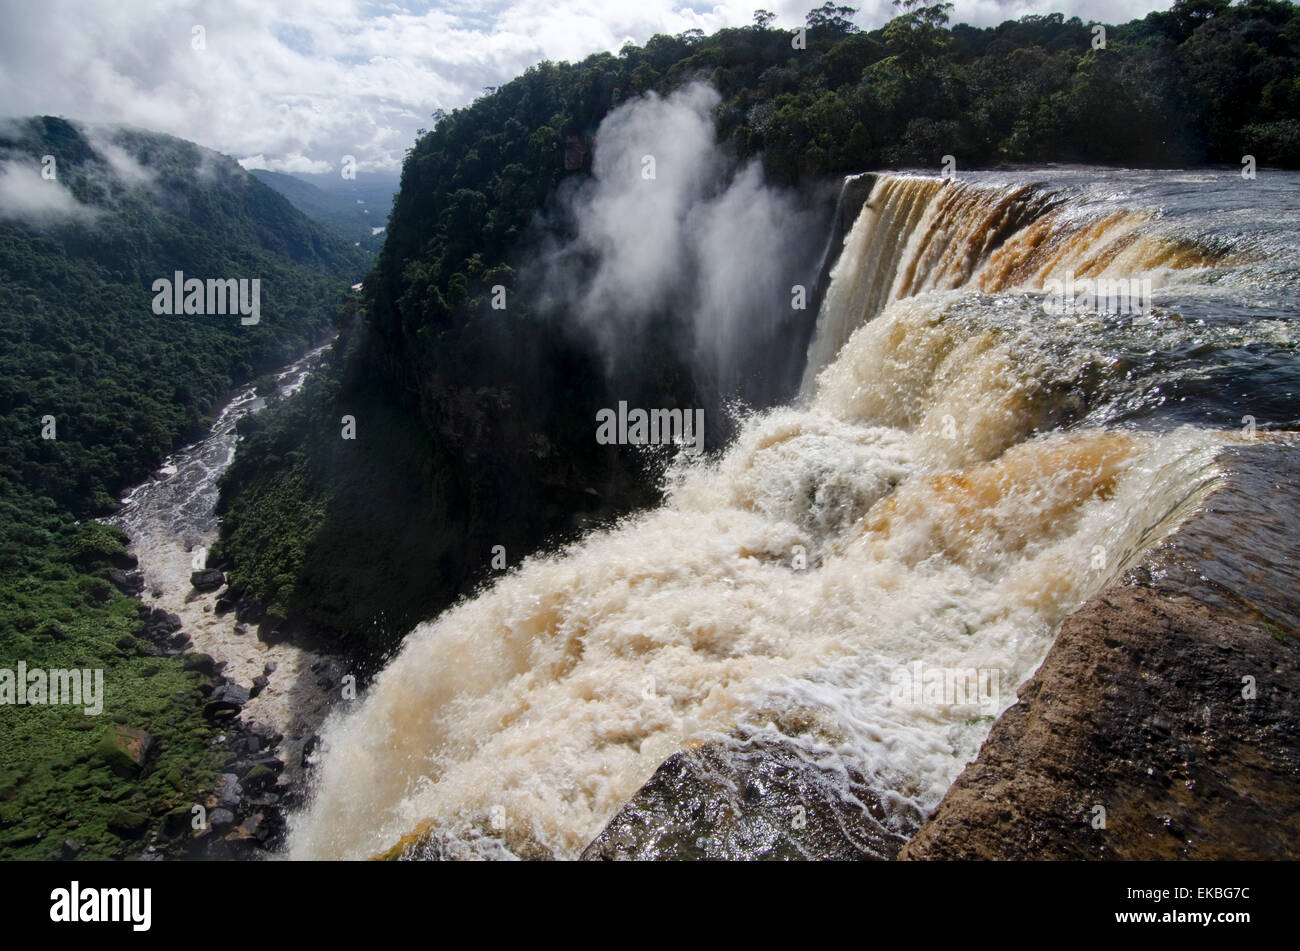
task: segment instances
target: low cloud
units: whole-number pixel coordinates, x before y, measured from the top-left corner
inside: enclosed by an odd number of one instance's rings
[[[15,220],[38,226],[69,221],[87,221],[94,217],[94,210],[78,201],[59,180],[42,178],[40,166],[27,159],[0,160],[0,219]]]
[[[297,153],[281,158],[268,159],[261,153],[238,160],[239,164],[247,170],[264,170],[292,174],[323,174],[336,170],[337,166],[322,160],[314,160]]]
[[[120,183],[129,188],[151,187],[155,180],[155,173],[142,165],[125,149],[115,143],[112,139],[112,130],[101,126],[82,126],[82,131],[91,147],[107,164]]]

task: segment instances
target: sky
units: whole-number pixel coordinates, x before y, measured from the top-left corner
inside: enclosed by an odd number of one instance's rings
[[[396,173],[418,129],[431,127],[435,110],[457,108],[541,60],[574,60],[663,33],[748,25],[757,7],[777,13],[776,27],[795,28],[820,0],[456,0],[452,2],[375,2],[351,0],[0,0],[0,115],[50,114],[81,121],[123,123],[179,136],[231,155],[248,167],[296,173],[330,173],[351,155],[359,172]],[[956,0],[952,20],[985,26],[1031,13],[1063,12],[1090,22],[1122,22],[1171,5],[1168,0]],[[867,30],[883,25],[894,12],[888,0],[838,0],[859,7],[854,22]]]

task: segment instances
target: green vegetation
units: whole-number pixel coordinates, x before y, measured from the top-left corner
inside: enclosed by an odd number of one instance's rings
[[[265,170],[252,170],[252,175],[286,197],[294,207],[347,241],[368,252],[376,253],[383,244],[383,234],[372,234],[373,229],[385,227],[393,196],[396,190],[396,181],[376,178],[363,173],[353,180],[343,180],[328,190],[292,175]]]
[[[603,361],[559,319],[533,312],[519,294],[507,323],[488,306],[489,290],[499,283],[515,294],[537,216],[550,210],[561,183],[589,171],[594,132],[608,112],[632,98],[706,80],[723,96],[714,116],[719,140],[736,161],[760,160],[770,181],[804,189],[847,173],[906,164],[937,169],[948,154],[963,168],[1002,163],[1085,162],[1149,166],[1239,162],[1249,153],[1261,164],[1300,165],[1300,13],[1283,0],[1179,0],[1172,10],[1106,29],[1103,49],[1091,24],[1057,15],[1031,16],[985,29],[948,24],[948,5],[907,0],[883,29],[859,33],[849,20],[853,9],[828,3],[809,13],[805,49],[760,10],[752,27],[658,37],[575,63],[542,63],[463,109],[440,115],[408,154],[383,249],[364,287],[360,326],[304,395],[247,423],[248,437],[224,483],[221,555],[235,563],[232,576],[247,593],[337,636],[337,644],[375,656],[392,647],[411,623],[438,611],[487,576],[492,545],[505,545],[510,560],[566,537],[590,519],[608,519],[654,498],[653,473],[638,458],[591,444],[591,407],[612,405]],[[702,394],[672,347],[670,316],[624,346],[628,364],[617,369],[618,397],[653,405],[716,405],[717,394]],[[339,439],[343,414],[358,418],[357,442]]]
[[[105,512],[119,493],[209,424],[208,413],[232,387],[287,362],[330,334],[347,285],[364,265],[364,256],[312,223],[229,159],[180,140],[137,131],[84,128],[48,116],[0,126],[0,163],[31,170],[32,187],[66,190],[63,208],[0,217],[0,514],[0,668],[103,668],[106,699],[102,716],[86,716],[79,707],[0,705],[0,856],[48,859],[70,838],[81,845],[84,858],[139,854],[143,846],[131,842],[140,815],[155,817],[190,803],[226,760],[210,747],[215,733],[199,714],[200,673],[186,671],[177,658],[151,656],[137,617],[138,602],[119,594],[104,576],[123,564],[124,540],[119,531],[87,519]],[[263,287],[260,325],[240,326],[239,317],[165,317],[152,313],[152,282],[177,270],[197,278],[259,277]],[[147,731],[156,741],[145,773],[136,779],[118,775],[98,747],[111,722]],[[57,179],[40,179],[43,156],[54,155]]]

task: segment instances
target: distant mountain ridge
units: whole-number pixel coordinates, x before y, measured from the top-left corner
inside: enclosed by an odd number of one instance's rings
[[[311,176],[315,183],[303,177],[264,169],[252,169],[252,175],[287,198],[297,209],[357,247],[376,254],[382,245],[388,216],[399,185],[398,179],[363,175],[357,179],[342,179],[339,175]]]
[[[344,288],[364,275],[367,256],[314,222],[226,156],[170,136],[133,129],[78,124],[60,118],[40,117],[0,125],[0,305],[6,313],[0,368],[0,414],[9,433],[25,433],[32,413],[61,419],[59,439],[43,446],[23,440],[17,453],[37,468],[22,480],[77,511],[151,469],[230,387],[289,361],[331,331]],[[154,282],[178,273],[197,279],[259,279],[262,316],[257,327],[240,326],[239,317],[162,317],[153,312]],[[69,370],[51,382],[39,382],[57,367]],[[10,465],[0,465],[0,483],[15,474]]]

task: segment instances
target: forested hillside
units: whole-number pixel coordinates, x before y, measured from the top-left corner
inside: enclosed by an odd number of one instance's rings
[[[791,189],[803,206],[829,220],[826,186],[846,173],[893,165],[936,169],[951,155],[959,169],[1005,163],[1077,162],[1170,167],[1203,163],[1300,165],[1300,17],[1288,1],[1179,0],[1170,11],[1102,29],[1055,13],[982,28],[948,24],[948,5],[908,1],[885,28],[860,33],[848,19],[854,11],[828,3],[808,14],[806,35],[771,28],[772,15],[758,10],[752,27],[661,37],[575,63],[544,63],[450,115],[439,114],[409,153],[382,252],[365,285],[359,324],[335,353],[331,370],[288,407],[247,423],[248,437],[225,481],[222,555],[235,563],[230,577],[245,595],[337,635],[337,643],[373,654],[391,647],[413,622],[434,612],[489,574],[493,547],[503,545],[511,562],[595,518],[608,518],[653,498],[655,466],[636,454],[593,444],[591,409],[621,399],[661,406],[703,405],[715,412],[744,387],[692,371],[679,317],[670,307],[650,312],[611,359],[557,307],[544,305],[526,271],[541,247],[572,232],[563,201],[591,175],[596,130],[613,109],[642,96],[664,96],[700,80],[720,95],[711,116],[718,141],[733,170],[755,158],[769,183]],[[338,439],[342,415],[357,417],[357,441]],[[512,302],[504,315],[490,306],[494,287],[505,287]],[[763,392],[768,401],[789,395],[784,378]],[[799,327],[770,343],[792,349]]]
[[[387,179],[343,180],[329,190],[293,175],[268,170],[256,169],[251,171],[252,175],[288,199],[293,206],[349,243],[369,252],[377,252],[382,245],[384,229],[396,187],[386,185]]]
[[[34,828],[75,830],[88,855],[113,855],[124,843],[108,827],[113,815],[143,818],[180,793],[191,796],[220,757],[207,748],[213,734],[193,700],[198,674],[184,671],[180,658],[155,657],[140,637],[139,604],[115,590],[111,569],[129,566],[120,533],[89,518],[110,512],[119,493],[209,424],[208,413],[231,388],[281,365],[332,334],[348,284],[358,279],[365,257],[306,218],[227,157],[165,135],[41,117],[0,125],[0,588],[0,667],[103,668],[109,720],[149,731],[158,741],[157,767],[137,784],[120,779],[95,752],[106,722],[53,706],[0,706],[0,845],[29,857],[46,858],[57,842],[41,842]],[[244,325],[240,317],[155,314],[153,282],[179,272],[188,278],[260,280],[260,319]]]

